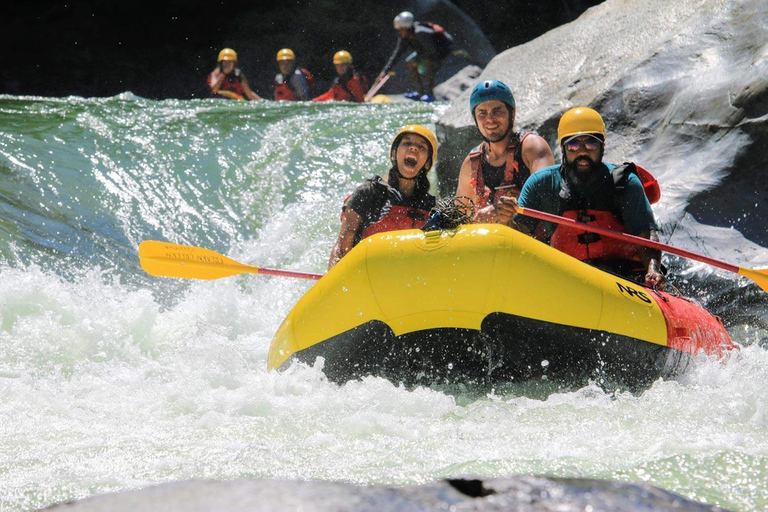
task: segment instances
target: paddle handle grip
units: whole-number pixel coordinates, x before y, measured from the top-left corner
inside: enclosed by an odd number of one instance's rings
[[[310,273],[294,271],[277,269],[273,269],[262,267],[258,267],[257,274],[285,277],[289,277],[313,280],[318,280],[324,276],[321,274]]]
[[[643,246],[667,252],[702,262],[732,272],[739,273],[740,268],[735,265],[703,255],[652,240],[625,233],[580,222],[556,215],[518,206],[517,213],[531,217],[561,225],[596,233]]]

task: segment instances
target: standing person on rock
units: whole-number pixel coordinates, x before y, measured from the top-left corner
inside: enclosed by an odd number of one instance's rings
[[[454,46],[453,37],[439,25],[428,22],[416,22],[412,13],[404,10],[394,18],[394,27],[398,33],[399,37],[396,47],[388,61],[375,81],[374,86],[385,77],[399,59],[410,49],[411,53],[406,58],[406,64],[416,90],[405,94],[406,98],[428,102],[434,101],[435,75],[446,57],[452,53]]]
[[[331,253],[329,264],[329,270],[357,244],[365,238],[374,234],[387,231],[418,228],[422,227],[428,219],[430,211],[436,204],[436,198],[429,193],[430,183],[426,175],[437,157],[437,140],[432,131],[421,125],[408,125],[401,129],[395,136],[390,149],[390,158],[391,166],[388,172],[386,181],[377,175],[367,180],[354,191],[346,200],[342,209],[342,219],[340,233]]]
[[[232,48],[225,48],[220,51],[218,58],[218,65],[209,75],[207,82],[211,92],[219,97],[242,100],[246,99],[251,100],[260,100],[261,98],[251,90],[245,77],[237,65],[238,61],[237,53]]]
[[[499,199],[503,196],[517,197],[525,182],[532,173],[554,164],[553,154],[545,139],[531,132],[521,133],[513,131],[515,119],[515,102],[512,92],[506,84],[497,80],[489,80],[476,84],[470,95],[470,112],[484,142],[472,150],[461,165],[456,195],[471,199],[474,205],[476,221],[510,225],[514,211],[504,205]]]
[[[335,79],[330,89],[325,93],[313,99],[313,102],[336,101],[364,102],[366,93],[368,92],[368,78],[358,73],[354,68],[352,55],[348,51],[342,50],[335,53],[333,58],[333,62],[338,76]]]
[[[283,48],[277,52],[277,62],[280,72],[276,75],[274,84],[275,96],[275,100],[280,101],[304,101],[310,99],[310,91],[314,81],[312,74],[304,68],[300,68],[297,66],[295,53],[290,48]]]
[[[568,111],[561,117],[558,128],[558,142],[562,149],[563,163],[546,168],[536,173],[525,183],[518,199],[504,197],[506,206],[518,212],[517,207],[534,209],[591,225],[658,241],[658,227],[649,200],[657,200],[659,195],[658,184],[648,172],[632,163],[614,165],[603,162],[606,137],[605,123],[599,113],[588,107],[578,107]],[[556,225],[517,213],[513,219],[517,228],[578,259],[656,288],[663,288],[666,280],[662,272],[660,251],[568,226]]]

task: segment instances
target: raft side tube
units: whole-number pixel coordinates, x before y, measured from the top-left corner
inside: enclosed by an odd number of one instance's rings
[[[384,322],[396,336],[425,330],[450,328],[480,331],[483,320],[491,313],[503,313],[559,325],[607,332],[666,346],[667,336],[665,320],[657,304],[625,290],[641,287],[596,269],[523,234],[498,224],[475,224],[448,231],[422,232],[418,229],[374,234],[356,246],[300,299],[278,330],[270,348],[268,363],[270,369],[278,368],[294,353],[314,346],[372,321]]]

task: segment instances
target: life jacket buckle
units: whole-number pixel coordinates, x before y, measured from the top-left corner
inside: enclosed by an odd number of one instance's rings
[[[584,245],[588,244],[595,243],[601,239],[600,235],[596,233],[587,232],[578,235],[577,239],[579,244],[584,244]]]

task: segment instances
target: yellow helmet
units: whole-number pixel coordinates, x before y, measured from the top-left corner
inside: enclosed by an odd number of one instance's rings
[[[291,49],[287,48],[282,48],[284,49],[279,50],[277,54],[277,61],[280,62],[280,61],[295,60],[295,54]]]
[[[353,60],[352,55],[348,51],[342,50],[335,53],[333,59],[333,64],[352,64]]]
[[[233,49],[229,48],[225,48],[220,51],[218,58],[218,62],[225,61],[237,61],[237,53]]]
[[[438,146],[436,137],[431,130],[422,125],[413,124],[404,127],[400,130],[398,132],[394,138],[391,148],[391,152],[397,151],[396,150],[402,137],[406,134],[411,133],[419,135],[425,138],[430,146],[430,153],[431,159],[427,164],[427,170],[435,163],[437,156],[437,150]]]
[[[559,122],[558,129],[558,144],[562,144],[563,140],[569,137],[584,134],[592,134],[601,135],[604,141],[606,137],[606,130],[604,122],[602,118],[598,112],[588,107],[579,107],[571,109],[564,113]]]

